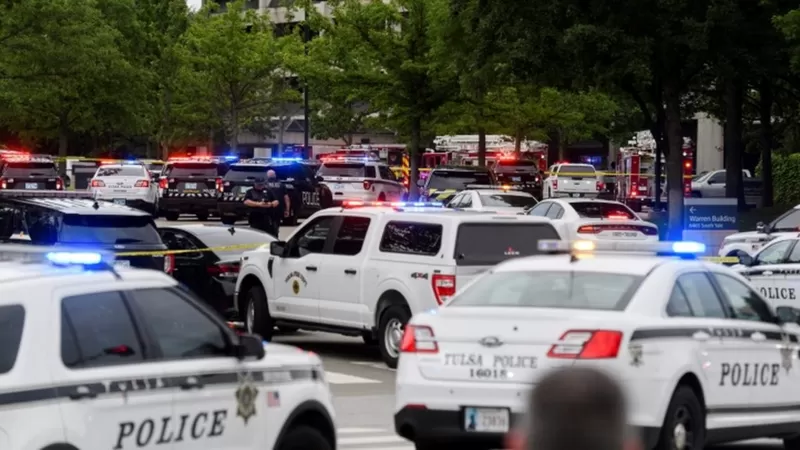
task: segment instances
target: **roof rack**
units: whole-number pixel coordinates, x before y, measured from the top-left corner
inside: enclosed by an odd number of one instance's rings
[[[52,190],[27,190],[5,189],[0,191],[0,197],[9,198],[59,198],[82,199],[95,199],[95,193],[90,191],[74,191]]]
[[[548,254],[570,254],[574,256],[585,256],[600,252],[640,253],[653,254],[657,256],[676,256],[686,259],[696,259],[698,255],[705,253],[707,247],[703,243],[688,241],[662,242],[635,242],[615,241],[605,242],[582,240],[573,241],[557,240],[539,240],[538,245],[539,251]]]
[[[94,250],[78,249],[56,246],[48,247],[8,244],[0,244],[0,262],[8,262],[38,264],[46,264],[59,267],[72,267],[77,266],[94,269],[114,271],[113,266],[115,259],[114,253]]]

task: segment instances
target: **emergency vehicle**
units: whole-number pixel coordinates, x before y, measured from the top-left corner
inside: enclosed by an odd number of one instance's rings
[[[160,193],[159,204],[160,213],[168,220],[173,221],[177,220],[181,214],[194,214],[200,220],[207,220],[210,215],[218,212],[217,201],[223,190],[223,177],[230,165],[208,157],[170,157],[163,167],[159,181],[159,189]]]
[[[404,329],[396,381],[395,428],[398,434],[414,442],[417,450],[466,447],[477,449],[502,448],[503,439],[515,421],[523,419],[531,386],[552,368],[583,365],[607,371],[620,380],[629,400],[629,425],[641,435],[643,449],[701,449],[708,445],[765,437],[782,439],[787,450],[800,447],[799,409],[798,310],[790,308],[773,309],[742,275],[724,266],[695,259],[706,251],[703,244],[691,242],[651,242],[539,241],[541,255],[511,259],[490,269],[437,308],[415,315]]]
[[[463,164],[467,161],[471,163],[477,159],[477,153],[479,145],[479,135],[463,135],[439,136],[434,139],[435,150],[447,153],[447,164]],[[502,135],[485,135],[487,158],[487,165],[504,155],[511,155],[515,153],[515,141],[513,137]],[[541,142],[524,140],[520,144],[520,152],[523,158],[537,161],[540,172],[544,173],[547,169],[547,145]]]
[[[263,342],[260,336],[234,332],[217,314],[171,277],[159,271],[115,268],[114,254],[67,247],[33,248],[26,246],[0,245],[0,316],[3,352],[0,364],[0,448],[18,450],[167,448],[171,449],[248,450],[332,450],[337,447],[332,397],[319,356],[290,346]]]
[[[394,174],[386,164],[375,158],[329,157],[324,159],[316,174],[331,192],[332,205],[339,205],[348,200],[375,201],[402,201],[407,193],[406,189],[401,180],[397,179]]]
[[[55,162],[50,155],[34,155],[27,153],[11,153],[0,155],[0,189],[39,190],[63,190],[65,186],[65,181],[58,173]]]
[[[144,164],[138,161],[125,161],[127,162],[101,164],[90,181],[89,190],[95,194],[95,198],[133,207],[154,215],[158,213],[158,188]]]

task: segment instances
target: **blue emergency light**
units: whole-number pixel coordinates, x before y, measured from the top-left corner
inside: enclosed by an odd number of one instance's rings
[[[46,254],[45,256],[47,260],[56,265],[96,265],[101,263],[103,259],[101,253],[91,252],[72,252],[61,251],[57,252],[51,252]]]
[[[677,254],[700,254],[705,253],[706,249],[705,244],[697,242],[687,241],[677,242],[672,243],[672,251]]]
[[[279,157],[275,158],[272,158],[271,161],[276,162],[298,162],[303,161],[303,158],[299,157]]]
[[[227,161],[235,161],[239,160],[239,157],[235,155],[228,155],[223,157]]]
[[[76,266],[88,268],[99,268],[112,267],[115,257],[112,252],[90,251],[83,249],[71,249],[60,247],[43,247],[23,245],[0,244],[0,261],[5,262],[45,264],[62,267]]]
[[[648,241],[644,242],[618,241],[598,241],[584,240],[572,241],[550,240],[539,240],[538,245],[538,250],[544,253],[590,254],[598,252],[643,253],[654,254],[660,256],[677,256],[683,258],[694,258],[706,251],[706,247],[703,243],[689,241],[669,242]]]
[[[428,207],[435,208],[442,208],[444,203],[436,202],[386,202],[376,201],[372,202],[368,201],[344,201],[342,206],[347,208],[358,207],[381,207],[404,208],[414,207],[415,208],[424,208]]]

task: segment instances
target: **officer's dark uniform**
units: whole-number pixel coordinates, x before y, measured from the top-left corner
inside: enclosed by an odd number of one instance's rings
[[[272,234],[277,237],[277,232],[272,224],[272,213],[277,207],[264,208],[256,207],[250,207],[249,220],[250,227]],[[257,202],[271,202],[278,199],[275,198],[270,190],[266,188],[259,190],[254,188],[249,190],[245,195],[245,200],[249,200]]]
[[[272,196],[279,202],[278,206],[270,211],[272,219],[272,225],[275,231],[275,236],[278,236],[280,226],[284,218],[284,213],[287,207],[285,199],[286,194],[286,190],[282,182],[272,179],[265,184],[265,190],[269,191]]]

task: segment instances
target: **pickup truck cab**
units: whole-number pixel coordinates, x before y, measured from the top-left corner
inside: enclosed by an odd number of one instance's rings
[[[243,254],[235,291],[237,310],[247,329],[269,339],[276,328],[322,331],[362,337],[367,344],[378,344],[383,359],[391,368],[396,366],[403,329],[413,314],[438,307],[484,271],[509,258],[537,254],[539,239],[561,239],[548,218],[450,210],[421,203],[375,203],[353,202],[340,207],[323,210],[310,217],[285,241],[278,241]]]

